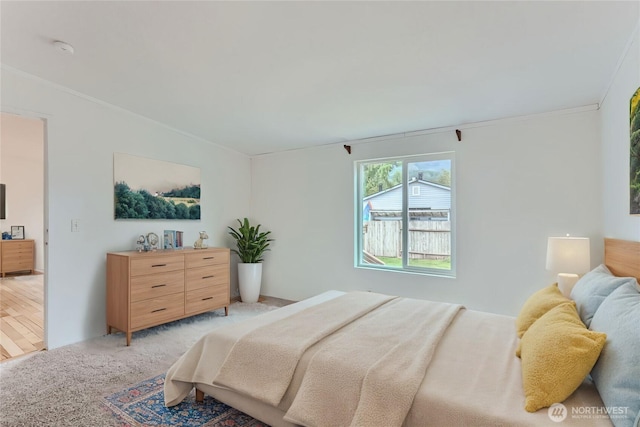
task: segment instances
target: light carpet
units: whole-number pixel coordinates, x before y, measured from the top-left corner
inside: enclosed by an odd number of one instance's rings
[[[144,380],[163,373],[192,345],[204,334],[218,327],[240,321],[277,308],[259,303],[235,303],[230,306],[228,318],[224,316],[224,310],[218,310],[134,333],[131,346],[126,348],[124,334],[107,335],[80,343],[4,362],[0,366],[0,426],[117,426],[117,422],[105,408],[102,403],[104,397],[127,388]]]

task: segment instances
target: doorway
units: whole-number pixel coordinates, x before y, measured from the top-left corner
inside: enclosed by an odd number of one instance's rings
[[[0,183],[5,184],[5,214],[0,223],[3,239],[0,243],[0,362],[46,349],[45,328],[45,208],[45,138],[46,122],[42,119],[2,112],[0,131]]]

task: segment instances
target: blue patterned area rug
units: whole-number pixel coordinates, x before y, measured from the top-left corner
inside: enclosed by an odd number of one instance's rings
[[[174,426],[207,427],[221,426],[228,427],[268,427],[261,422],[206,395],[203,404],[195,402],[194,391],[180,404],[170,408],[164,407],[164,374],[152,378],[146,380],[132,387],[104,398],[104,404],[114,415],[122,427],[154,426]]]

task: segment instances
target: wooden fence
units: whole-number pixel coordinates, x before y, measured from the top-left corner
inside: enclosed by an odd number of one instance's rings
[[[409,259],[440,259],[451,256],[451,221],[409,221]],[[363,250],[377,257],[393,257],[400,258],[402,254],[402,245],[401,241],[402,235],[402,221],[365,221],[363,225]]]

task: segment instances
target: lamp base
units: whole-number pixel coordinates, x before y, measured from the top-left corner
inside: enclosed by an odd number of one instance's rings
[[[570,298],[570,294],[572,289],[580,277],[576,274],[560,273],[557,276],[558,287],[562,294],[568,298]]]

